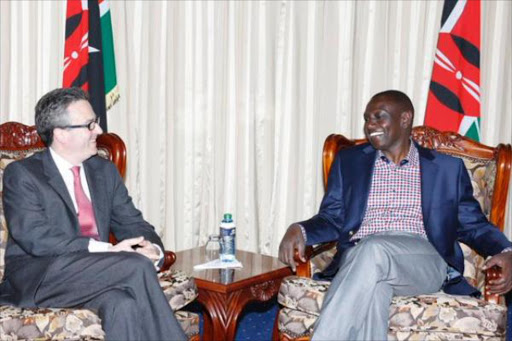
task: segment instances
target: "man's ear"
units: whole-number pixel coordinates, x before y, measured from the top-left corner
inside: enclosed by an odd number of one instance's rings
[[[411,111],[403,111],[401,114],[401,127],[404,128],[412,127],[412,125],[413,115]]]
[[[54,128],[53,133],[53,139],[54,143],[56,140],[57,142],[62,144],[63,143],[67,140],[67,135],[65,130],[63,129],[58,128]]]

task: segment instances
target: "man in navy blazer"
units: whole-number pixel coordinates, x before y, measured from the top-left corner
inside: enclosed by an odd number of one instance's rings
[[[389,90],[373,96],[364,113],[364,130],[369,143],[342,150],[338,154],[330,172],[327,189],[318,214],[308,220],[290,225],[282,241],[279,252],[280,259],[295,270],[294,251],[298,250],[304,260],[304,246],[337,240],[338,251],[333,261],[323,274],[324,278],[334,277],[314,329],[313,340],[334,339],[338,340],[373,339],[387,339],[389,306],[394,295],[415,295],[435,292],[441,289],[450,294],[479,295],[478,290],[469,285],[462,275],[464,268],[462,251],[457,242],[464,242],[484,256],[494,256],[486,262],[487,268],[496,265],[502,268],[503,278],[490,282],[490,292],[504,294],[512,288],[512,244],[495,226],[489,223],[474,197],[468,173],[461,159],[438,153],[413,143],[411,137],[414,108],[409,98],[400,91]]]
[[[106,340],[182,340],[186,338],[171,309],[159,284],[156,269],[163,257],[163,246],[159,237],[134,206],[116,168],[111,162],[97,156],[96,137],[103,132],[86,95],[80,88],[54,89],[39,100],[35,109],[36,129],[48,148],[25,159],[8,164],[3,177],[3,201],[9,234],[5,257],[5,273],[0,288],[0,302],[22,307],[87,308],[96,311],[102,320]],[[111,231],[120,242],[114,246],[107,242]]]

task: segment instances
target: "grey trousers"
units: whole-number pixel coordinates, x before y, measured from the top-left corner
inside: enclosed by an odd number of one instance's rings
[[[333,280],[324,300],[320,315],[314,327],[312,341],[323,340],[387,340],[389,309],[393,296],[398,295],[414,295],[432,293],[440,290],[447,273],[447,266],[445,262],[435,249],[427,240],[418,235],[401,232],[385,232],[363,238],[357,245],[346,251],[341,260],[340,269]]]
[[[115,253],[96,253],[80,252],[63,256],[55,257],[35,295],[35,302],[40,307],[67,308],[85,308],[94,310],[101,318],[106,340],[187,340],[186,336],[178,323],[170,306],[160,286],[153,263],[144,256],[134,253],[121,252]]]

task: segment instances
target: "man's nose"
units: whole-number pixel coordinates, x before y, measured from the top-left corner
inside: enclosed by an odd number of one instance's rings
[[[370,120],[366,121],[365,125],[366,129],[371,129],[375,127],[376,126],[376,122],[374,120],[368,119]]]
[[[103,132],[103,131],[99,124],[96,124],[94,130],[92,131],[98,135],[102,134]]]

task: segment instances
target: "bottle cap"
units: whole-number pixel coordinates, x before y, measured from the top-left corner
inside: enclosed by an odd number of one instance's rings
[[[226,213],[224,214],[224,218],[223,220],[227,222],[231,222],[232,220],[232,214],[230,213]]]

